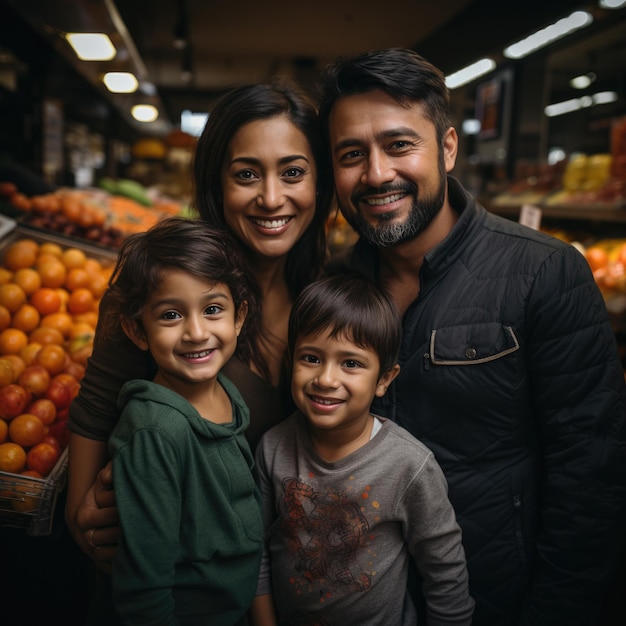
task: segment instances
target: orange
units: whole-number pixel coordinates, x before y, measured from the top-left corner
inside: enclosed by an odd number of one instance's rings
[[[83,251],[77,248],[71,247],[63,251],[61,258],[63,262],[67,269],[80,268],[84,267],[87,256]]]
[[[39,274],[35,269],[30,267],[26,268],[21,268],[17,270],[13,276],[13,282],[21,287],[28,297],[29,296],[41,287],[41,278]]]
[[[102,273],[103,267],[100,261],[92,257],[88,257],[85,262],[84,266],[91,276],[93,276],[99,273]]]
[[[98,312],[94,310],[74,315],[74,324],[86,324],[90,326],[94,329],[96,328],[98,319]]]
[[[26,295],[23,289],[17,284],[11,282],[0,286],[0,304],[8,309],[11,313],[15,313],[26,301]]]
[[[82,267],[74,267],[69,269],[66,277],[65,286],[70,292],[78,288],[90,286],[91,278],[88,272]]]
[[[4,329],[9,327],[11,323],[11,312],[4,306],[0,305],[0,330],[4,330]]]
[[[22,358],[17,354],[9,354],[2,357],[4,360],[8,361],[12,364],[16,377],[19,377],[26,367],[26,364]]]
[[[74,317],[74,323],[71,330],[69,338],[74,339],[92,337],[94,336],[95,329],[92,325],[86,322],[78,321]]]
[[[88,288],[77,288],[70,294],[67,305],[68,310],[72,314],[78,314],[87,312],[93,310],[96,302],[93,294]]]
[[[56,375],[61,373],[65,369],[67,357],[67,353],[61,345],[51,343],[42,346],[35,356],[35,363],[42,366],[52,375]]]
[[[108,287],[108,280],[107,276],[103,273],[99,273],[91,276],[89,286],[92,292],[96,298],[100,298],[104,293]]]
[[[39,247],[39,256],[46,255],[51,255],[60,259],[62,257],[63,251],[62,247],[58,244],[53,242],[43,242]]]
[[[592,271],[595,271],[599,269],[607,266],[609,260],[609,256],[606,250],[599,246],[592,246],[587,248],[585,252],[585,256]]]
[[[19,356],[23,361],[26,367],[34,364],[36,355],[41,348],[43,347],[43,343],[34,342],[30,336],[29,338],[29,343],[23,348],[19,351]]]
[[[0,267],[0,285],[5,284],[11,281],[12,280],[13,272],[4,267]]]
[[[64,338],[68,338],[70,334],[73,323],[72,316],[68,313],[59,311],[59,312],[49,314],[42,317],[40,323],[40,327],[55,328],[62,334]]]
[[[51,255],[44,255],[39,257],[36,268],[41,278],[41,282],[43,287],[57,288],[63,286],[66,279],[67,271],[61,260]]]
[[[0,386],[2,386],[13,383],[17,380],[15,369],[12,363],[8,360],[4,358],[0,358]]]
[[[28,335],[22,330],[14,328],[8,328],[0,332],[0,354],[17,354],[28,344]]]
[[[9,422],[9,438],[15,443],[25,448],[33,446],[40,442],[45,433],[45,428],[43,423],[40,418],[32,414],[22,413]]]
[[[68,196],[62,197],[61,206],[61,211],[66,218],[71,222],[78,223],[79,218],[82,211],[82,205],[81,201],[74,197]]]
[[[68,311],[67,310],[67,302],[69,298],[69,292],[64,288],[58,288],[57,290],[61,303],[59,311],[64,312]]]
[[[6,421],[2,419],[0,419],[0,444],[4,443],[6,441],[8,434],[8,425]]]
[[[4,266],[10,270],[15,271],[21,268],[26,268],[34,265],[37,257],[37,245],[34,241],[35,247],[27,240],[18,240],[7,247],[4,253],[4,257],[3,262]]]
[[[13,327],[24,331],[28,333],[38,327],[40,322],[40,315],[37,309],[33,306],[29,304],[23,304],[15,313],[12,320],[12,325]]]
[[[13,473],[18,473],[22,471],[26,464],[26,453],[23,447],[13,442],[6,442],[1,444],[0,445],[0,471],[3,471]]]
[[[40,326],[31,332],[29,336],[29,341],[32,343],[37,343],[44,345],[51,343],[60,344],[64,343],[64,338],[62,334],[58,329],[50,327],[44,327]]]
[[[30,303],[38,310],[41,315],[45,315],[57,312],[61,306],[61,298],[57,290],[49,287],[41,287],[32,294],[30,298]]]

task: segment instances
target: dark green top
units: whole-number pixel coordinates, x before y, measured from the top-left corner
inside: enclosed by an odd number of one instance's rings
[[[244,615],[255,594],[263,532],[258,491],[252,474],[253,460],[244,432],[249,422],[249,412],[236,387],[222,374],[217,378],[233,401],[233,423],[216,424],[201,417],[194,407],[178,394],[150,381],[134,379],[123,386],[119,402],[121,417],[109,441],[122,534],[113,565],[113,585],[115,606],[126,624],[158,625],[233,625]]]

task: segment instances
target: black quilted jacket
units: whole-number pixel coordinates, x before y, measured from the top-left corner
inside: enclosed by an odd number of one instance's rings
[[[462,528],[470,578],[470,590],[476,602],[473,626],[596,624],[598,606],[611,579],[619,555],[626,476],[626,437],[623,370],[605,305],[582,254],[570,245],[486,212],[453,178],[449,178],[450,201],[461,216],[450,235],[426,256],[420,275],[421,293],[405,314],[400,376],[374,411],[392,418],[432,449],[448,478],[450,497]],[[377,251],[360,240],[350,254],[349,266],[375,279],[377,271]]]

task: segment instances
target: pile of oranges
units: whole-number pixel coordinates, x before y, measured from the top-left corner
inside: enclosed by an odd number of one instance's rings
[[[112,263],[92,258],[79,248],[22,237],[12,242],[5,248],[0,269],[0,471],[43,479],[54,467],[67,443],[67,424],[69,405],[78,392],[87,359],[91,353],[97,320],[99,302],[108,284]],[[18,500],[12,504],[18,509],[25,504]],[[3,495],[0,487],[0,509]]]

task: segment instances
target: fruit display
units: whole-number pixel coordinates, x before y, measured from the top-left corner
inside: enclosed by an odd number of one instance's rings
[[[16,229],[0,248],[0,524],[29,527],[34,534],[45,534],[56,497],[64,485],[67,457],[69,405],[78,392],[87,361],[92,350],[100,300],[107,286],[116,256],[73,246],[61,240],[36,240],[28,231]]]
[[[164,217],[183,213],[184,207],[173,199],[156,196],[151,198],[142,186],[130,180],[113,181],[103,178],[101,188],[79,189],[63,188],[48,193],[30,196],[25,195],[12,182],[0,182],[0,198],[11,211],[19,223],[43,231],[56,233],[110,249],[117,249],[125,237],[132,233],[146,230]]]

